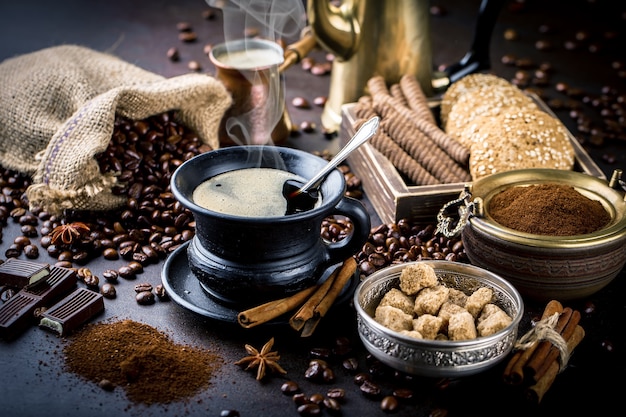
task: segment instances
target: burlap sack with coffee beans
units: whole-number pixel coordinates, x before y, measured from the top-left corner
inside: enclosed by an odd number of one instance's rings
[[[113,132],[116,113],[133,120],[139,120],[171,110],[178,110],[181,123],[194,130],[205,143],[215,149],[220,147],[217,134],[220,120],[231,101],[230,95],[218,80],[206,74],[192,73],[170,78],[166,78],[140,68],[111,55],[75,45],[64,45],[45,49],[6,60],[0,64],[0,161],[3,167],[32,175],[32,182],[26,193],[32,207],[39,207],[56,214],[67,208],[79,210],[109,210],[120,206],[126,201],[125,197],[113,195],[112,188],[116,183],[115,173],[101,173],[96,158],[97,154],[106,150]]]

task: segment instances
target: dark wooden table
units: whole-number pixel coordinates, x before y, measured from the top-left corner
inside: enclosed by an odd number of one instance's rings
[[[218,350],[226,363],[209,388],[186,402],[148,407],[130,404],[120,389],[110,393],[63,370],[63,339],[34,327],[12,342],[0,342],[0,391],[2,416],[217,416],[225,409],[238,410],[242,416],[298,415],[291,399],[281,393],[280,386],[287,378],[297,381],[306,393],[326,392],[328,386],[312,383],[304,378],[311,348],[332,347],[337,336],[350,337],[363,370],[367,371],[366,354],[356,335],[354,311],[348,303],[333,310],[330,318],[323,320],[312,338],[301,339],[285,325],[249,330],[199,316],[170,301],[142,307],[135,302],[132,282],[120,282],[117,300],[107,300],[105,312],[98,320],[130,318],[171,334],[175,341]],[[602,125],[603,116],[593,101],[560,93],[555,87],[563,82],[591,97],[600,97],[607,86],[620,93],[619,108],[623,113],[626,75],[625,33],[626,11],[623,5],[609,5],[607,1],[526,0],[506,3],[495,27],[490,54],[494,73],[513,80],[520,69],[500,62],[505,55],[553,64],[553,71],[545,91],[547,100],[570,129],[581,137],[587,150],[608,177],[616,168],[625,168],[626,143],[623,130],[617,139],[581,130],[569,111],[557,105],[574,97],[596,125]],[[60,44],[75,43],[111,53],[148,70],[169,77],[189,72],[187,62],[197,60],[205,73],[215,72],[203,50],[204,44],[221,42],[223,35],[220,12],[211,20],[205,20],[201,13],[209,7],[201,0],[74,1],[52,2],[29,0],[20,2],[4,2],[0,7],[0,60]],[[467,378],[442,382],[421,378],[406,383],[417,392],[414,401],[402,404],[396,415],[429,416],[446,409],[448,416],[607,415],[621,405],[617,382],[626,371],[624,330],[626,274],[624,270],[609,286],[587,299],[570,303],[583,313],[582,323],[588,334],[539,407],[528,407],[500,383],[501,367]],[[320,121],[321,108],[301,109],[290,104],[293,97],[303,97],[312,102],[314,98],[328,94],[329,76],[314,76],[297,65],[286,71],[288,109],[295,126],[312,121],[318,128],[289,138],[287,145],[311,151],[337,151],[339,139],[323,134]],[[432,16],[433,61],[437,65],[450,64],[462,58],[469,46],[479,1],[430,2],[446,9]],[[285,378],[275,377],[261,383],[232,363],[244,355],[244,343],[260,346],[274,335],[283,367],[289,372]],[[345,387],[347,394],[342,415],[383,416],[378,402],[362,396],[352,377],[337,366],[337,379],[331,386]],[[178,39],[177,22],[189,22],[199,36],[196,42],[183,45]],[[160,282],[162,264],[148,266],[140,279],[156,285]],[[3,229],[2,253],[20,231],[11,223]],[[170,62],[165,53],[171,47],[178,47],[182,58],[179,62]],[[96,274],[112,265],[100,260],[88,265]],[[541,310],[542,306],[527,303],[527,318]],[[517,33],[517,40],[506,40],[504,34],[509,28]],[[323,62],[326,53],[316,49],[310,56]],[[380,221],[365,197],[364,201],[372,215],[373,225]],[[536,41],[550,41],[552,48],[537,48]],[[577,39],[578,49],[570,50],[563,45]],[[388,378],[383,387],[390,392],[396,382]]]

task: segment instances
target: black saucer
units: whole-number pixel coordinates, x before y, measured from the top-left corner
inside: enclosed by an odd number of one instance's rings
[[[168,295],[175,303],[204,317],[231,323],[238,323],[237,316],[240,311],[229,305],[221,304],[213,297],[209,295],[189,268],[187,253],[188,241],[169,255],[165,262],[161,272],[162,282]],[[359,274],[357,270],[335,302],[335,305],[342,304],[351,299],[359,282]],[[294,312],[289,312],[282,316],[265,324],[287,324],[290,316]],[[319,282],[326,280],[333,270],[340,265],[336,265],[327,269],[321,277]]]

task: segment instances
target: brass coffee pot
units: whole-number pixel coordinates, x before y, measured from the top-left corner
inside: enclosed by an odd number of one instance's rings
[[[426,0],[343,0],[340,5],[326,0],[307,0],[307,18],[319,45],[335,55],[332,67],[329,95],[322,116],[322,124],[327,131],[337,131],[341,123],[341,105],[355,101],[364,94],[367,82],[373,75],[382,75],[388,84],[397,83],[404,74],[415,75],[427,97],[443,90],[453,82],[470,73],[490,68],[489,49],[490,37],[503,0],[482,0],[476,23],[473,41],[468,52],[458,63],[451,66],[443,72],[433,71],[430,35],[430,2]]]

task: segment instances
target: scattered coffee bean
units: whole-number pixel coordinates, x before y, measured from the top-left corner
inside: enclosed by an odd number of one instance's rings
[[[174,47],[172,47],[168,49],[167,54],[167,58],[172,61],[175,62],[176,62],[180,60],[180,57],[178,49]]]
[[[340,415],[341,411],[341,406],[338,400],[333,398],[324,398],[322,404],[329,414],[334,415]]]
[[[376,398],[380,396],[382,391],[380,386],[370,380],[365,380],[360,386],[360,391],[366,396],[372,398]]]
[[[292,105],[296,108],[304,109],[308,109],[311,107],[309,102],[306,98],[302,97],[296,97],[292,99]]]
[[[335,387],[328,390],[326,394],[327,397],[338,401],[342,401],[345,399],[346,393],[344,389],[342,388]]]
[[[153,286],[149,283],[145,282],[144,283],[140,283],[135,285],[134,289],[136,293],[138,293],[146,291],[150,292],[153,290]]]
[[[149,305],[154,303],[155,299],[154,293],[150,291],[142,291],[138,293],[137,293],[135,299],[136,297],[136,302],[141,305]]]
[[[301,416],[308,417],[313,416],[317,416],[321,415],[322,411],[322,408],[317,404],[311,403],[307,403],[309,404],[305,404],[298,406],[297,411]]]
[[[289,380],[291,381],[289,381],[284,382],[281,386],[281,390],[284,394],[289,395],[293,395],[300,392],[300,388],[297,382]]]
[[[100,289],[100,292],[105,298],[112,299],[116,297],[116,290],[115,286],[110,283],[107,282],[102,285]]]
[[[197,35],[195,32],[191,31],[188,31],[184,32],[180,32],[178,38],[183,42],[188,43],[195,42],[197,39]]]
[[[393,396],[385,396],[381,401],[380,406],[381,410],[385,412],[393,412],[397,411],[399,404],[397,399]]]
[[[164,286],[162,284],[158,284],[155,288],[155,293],[158,299],[162,301],[168,300],[169,298]]]
[[[222,410],[220,413],[220,417],[240,417],[240,413],[236,410],[230,409],[225,409],[227,410]]]
[[[102,379],[98,384],[99,387],[106,391],[113,391],[115,388],[115,386],[110,380],[106,379]]]

